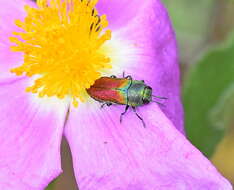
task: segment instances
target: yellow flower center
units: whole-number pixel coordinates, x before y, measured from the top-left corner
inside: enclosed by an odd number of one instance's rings
[[[17,45],[11,47],[13,51],[19,51],[24,53],[24,63],[20,66],[11,70],[17,75],[35,76],[34,84],[26,89],[27,92],[38,93],[39,97],[48,96],[48,97],[55,96],[62,99],[67,95],[72,97],[74,107],[78,105],[78,100],[84,101],[87,96],[86,89],[90,87],[100,76],[100,72],[111,67],[110,60],[106,55],[106,51],[103,47],[104,43],[111,38],[111,30],[102,31],[108,24],[105,15],[99,16],[95,6],[98,0],[37,0],[38,8],[33,8],[26,6],[27,15],[24,21],[16,20],[16,25],[22,29],[22,32],[13,32],[14,36],[9,39]]]

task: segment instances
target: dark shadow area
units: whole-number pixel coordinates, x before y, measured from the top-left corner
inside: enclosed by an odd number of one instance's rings
[[[77,187],[75,178],[73,169],[71,152],[67,141],[64,136],[61,144],[61,159],[63,172],[55,181],[53,186],[53,190],[78,190],[78,187]]]

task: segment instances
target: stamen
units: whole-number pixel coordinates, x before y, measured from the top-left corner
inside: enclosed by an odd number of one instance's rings
[[[39,97],[50,96],[56,96],[61,99],[68,95],[72,98],[74,106],[78,106],[78,101],[85,101],[87,94],[85,89],[90,87],[99,76],[101,70],[111,68],[110,59],[106,54],[102,47],[106,41],[111,39],[111,30],[103,30],[109,25],[105,15],[100,16],[95,8],[97,0],[45,0],[37,0],[38,8],[25,7],[27,15],[24,21],[16,20],[15,24],[23,30],[23,32],[13,32],[14,37],[10,37],[10,41],[17,45],[11,47],[12,51],[19,51],[24,53],[24,63],[20,66],[10,70],[17,75],[25,75],[29,77],[35,76],[39,76],[34,82],[34,84],[26,89],[27,92],[38,93]]]

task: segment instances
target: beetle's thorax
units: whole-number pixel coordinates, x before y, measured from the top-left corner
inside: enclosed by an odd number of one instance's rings
[[[132,81],[132,83],[129,88],[127,92],[128,101],[128,105],[136,107],[137,106],[143,105],[144,104],[142,99],[144,92],[145,84],[143,82],[139,81]]]

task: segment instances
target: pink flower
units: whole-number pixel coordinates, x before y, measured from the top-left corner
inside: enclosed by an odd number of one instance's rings
[[[23,6],[27,4],[33,7],[38,7],[34,3],[27,0],[0,0],[1,4],[0,13],[0,99],[1,103],[0,112],[0,190],[35,190],[45,188],[49,182],[61,173],[60,156],[60,144],[62,135],[65,135],[70,145],[73,157],[73,164],[78,185],[81,190],[171,190],[180,189],[228,190],[232,188],[229,182],[221,176],[208,160],[195,148],[191,145],[183,135],[183,119],[179,91],[179,75],[175,37],[166,12],[159,0],[99,0],[96,9],[91,8],[96,1],[84,1],[66,0],[63,4],[58,0],[51,0],[48,7],[44,0],[37,1],[40,9],[25,8],[29,15],[24,22],[17,21],[18,28],[14,23],[15,18],[23,20],[26,15]],[[147,128],[142,127],[141,122],[132,111],[125,115],[121,125],[119,121],[119,114],[124,111],[124,106],[113,106],[100,109],[100,104],[87,96],[85,89],[91,86],[96,79],[102,75],[113,75],[121,76],[123,71],[136,79],[143,80],[152,87],[155,95],[168,97],[164,109],[152,102],[146,106],[139,107],[138,112],[144,119]],[[11,42],[18,44],[10,50]],[[104,13],[108,18],[100,17]],[[98,10],[92,14],[92,10]]]

